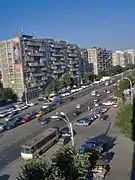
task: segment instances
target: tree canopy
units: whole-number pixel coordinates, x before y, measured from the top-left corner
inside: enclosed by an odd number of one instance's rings
[[[2,99],[6,100],[10,99],[14,101],[18,100],[17,99],[17,96],[16,95],[11,88],[2,88],[4,89],[0,89],[0,99]]]
[[[43,180],[85,180],[86,178],[86,171],[92,169],[90,168],[95,166],[94,165],[99,156],[98,152],[93,149],[89,150],[89,151],[84,153],[80,153],[78,150],[73,147],[67,147],[69,146],[58,149],[56,152],[53,156],[48,159],[45,157],[39,158],[32,160],[28,161],[22,168],[22,171],[17,179],[18,180],[36,180],[34,179]]]

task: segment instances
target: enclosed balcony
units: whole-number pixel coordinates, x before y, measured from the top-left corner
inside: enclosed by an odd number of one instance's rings
[[[64,65],[64,63],[62,62],[53,62],[53,65]]]
[[[64,55],[60,54],[52,53],[52,56],[57,57],[62,57]]]
[[[46,74],[44,73],[33,73],[33,75],[32,73],[33,77],[37,77],[44,76]]]
[[[64,72],[64,70],[56,70],[52,73],[59,74],[65,73]]]
[[[77,54],[71,53],[73,54],[69,54],[69,57],[77,57]]]
[[[41,70],[43,71],[47,71],[47,68],[46,67],[42,67]]]
[[[29,63],[29,66],[34,67],[38,66],[38,63],[36,62],[34,63]]]
[[[35,53],[31,53],[30,56],[41,57],[45,56],[44,55],[43,53],[37,52]]]

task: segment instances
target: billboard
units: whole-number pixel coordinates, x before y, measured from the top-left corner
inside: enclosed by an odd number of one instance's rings
[[[20,64],[21,62],[21,56],[20,49],[19,38],[15,38],[11,40],[13,49],[13,55],[14,63],[16,64]]]

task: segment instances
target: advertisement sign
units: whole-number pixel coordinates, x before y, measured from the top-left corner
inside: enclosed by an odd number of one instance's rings
[[[13,49],[13,54],[14,58],[13,56],[15,64],[20,64],[21,62],[21,58],[20,53],[21,55],[20,50],[19,38],[14,38],[16,39],[11,40]]]

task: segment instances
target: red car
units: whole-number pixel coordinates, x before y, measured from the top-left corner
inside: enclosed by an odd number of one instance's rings
[[[25,116],[21,121],[21,123],[25,124],[26,123],[30,121],[31,119],[31,117],[29,116]]]

